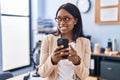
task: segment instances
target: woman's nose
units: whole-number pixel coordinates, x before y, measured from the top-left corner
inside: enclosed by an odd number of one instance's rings
[[[65,22],[66,21],[62,20],[61,19],[60,24],[65,24]]]

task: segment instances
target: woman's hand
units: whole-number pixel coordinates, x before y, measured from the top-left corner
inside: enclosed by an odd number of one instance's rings
[[[70,62],[71,60],[74,65],[79,65],[81,61],[80,57],[78,56],[76,51],[70,44],[69,47],[69,54],[68,59]]]
[[[62,45],[60,46],[59,46],[55,49],[51,59],[53,64],[54,65],[56,65],[62,58],[63,60],[63,56],[68,55],[69,55],[69,48],[64,48],[66,49],[62,48],[65,46]]]

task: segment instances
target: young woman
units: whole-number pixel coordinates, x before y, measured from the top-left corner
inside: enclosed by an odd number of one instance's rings
[[[56,17],[55,18],[57,22],[58,34],[56,35],[50,34],[45,37],[42,43],[41,48],[40,59],[40,63],[38,72],[42,78],[43,77],[46,80],[85,80],[86,77],[88,77],[89,73],[90,55],[91,57],[90,41],[86,38],[85,38],[83,34],[82,21],[79,9],[73,4],[71,3],[68,3],[61,5],[56,13]],[[69,41],[69,47],[67,48],[62,48],[64,47],[63,45],[59,46],[57,46],[57,42],[58,38],[67,38]],[[62,57],[66,55],[68,56],[65,58]]]

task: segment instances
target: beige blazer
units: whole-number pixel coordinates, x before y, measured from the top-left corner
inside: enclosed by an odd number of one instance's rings
[[[51,34],[50,34],[46,36],[43,41],[41,46],[40,61],[40,65],[38,66],[39,68],[38,73],[39,73],[41,77],[45,78],[45,80],[57,80],[57,77],[58,65],[53,65],[51,61],[51,55],[52,55],[55,48],[56,46],[57,48],[57,39],[61,36],[55,36]],[[88,77],[89,73],[90,55],[91,56],[90,41],[88,39],[81,37],[77,39],[76,42],[76,46],[75,46],[77,53],[81,59],[81,61],[80,65],[74,66],[74,80],[84,80]]]

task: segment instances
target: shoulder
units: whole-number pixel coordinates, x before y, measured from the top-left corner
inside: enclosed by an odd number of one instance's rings
[[[48,34],[47,36],[46,34],[44,39],[49,41],[54,40],[58,37],[52,34]]]
[[[91,41],[87,38],[83,37],[79,37],[78,39],[77,37],[77,41],[84,41],[82,42]]]
[[[45,35],[49,38],[55,38],[59,37],[59,36],[52,34],[47,34],[49,35]]]
[[[90,40],[87,38],[83,37],[79,37],[79,39],[78,37],[76,41],[79,42],[86,43],[90,43]]]
[[[45,36],[51,38],[54,37],[56,37],[52,34],[48,34],[48,35]]]

